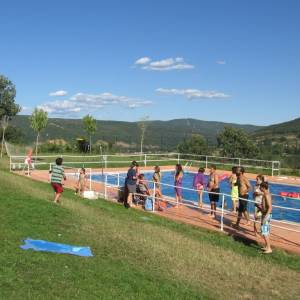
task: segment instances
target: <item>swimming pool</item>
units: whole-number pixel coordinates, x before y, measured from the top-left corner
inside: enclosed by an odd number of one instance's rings
[[[285,220],[293,222],[300,222],[300,212],[282,209],[273,207],[273,218],[279,220]],[[174,188],[170,186],[165,186],[163,184],[174,185],[174,171],[167,171],[162,173],[162,190],[163,195],[174,197]],[[285,199],[280,196],[273,196],[273,205],[277,205],[283,207],[300,209],[300,199]],[[300,193],[300,186],[295,186],[271,183],[270,186],[270,190],[272,194],[278,194],[283,191]],[[183,187],[192,189],[193,179],[195,173],[185,172],[183,179]],[[196,203],[197,201],[197,192],[195,191],[183,189],[183,199],[192,201]],[[220,193],[229,194],[231,193],[230,186],[227,180],[223,180],[220,184]],[[118,180],[116,174],[107,174],[107,182],[110,184],[117,185]],[[106,175],[96,174],[92,176],[92,180],[97,181],[104,182]],[[225,195],[225,199],[228,209],[231,209],[232,205],[231,198]],[[119,183],[122,187],[124,184],[125,173],[120,173]],[[203,197],[203,202],[209,204],[208,194],[204,192]],[[145,172],[145,178],[151,181],[153,173]],[[249,203],[249,212],[254,213],[254,207],[253,203]],[[255,181],[251,181],[251,185],[255,185]],[[150,188],[153,188],[153,184],[149,183]],[[220,197],[219,205],[221,205],[221,195]],[[207,175],[206,177],[206,183],[207,181]]]

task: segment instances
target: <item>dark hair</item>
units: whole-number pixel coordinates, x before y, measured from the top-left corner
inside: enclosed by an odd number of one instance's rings
[[[215,170],[216,170],[216,165],[213,164],[209,167],[211,168]]]
[[[258,178],[263,182],[265,182],[265,178],[264,175],[260,174],[258,174],[256,178]]]
[[[183,169],[181,164],[176,164],[176,176],[177,176],[181,173],[179,172],[183,172]]]
[[[154,169],[156,173],[157,172],[160,172],[160,168],[157,164]]]
[[[201,166],[198,170],[198,172],[204,173],[205,171],[206,170],[202,167]]]
[[[261,188],[268,190],[269,189],[269,185],[268,182],[264,182],[266,181],[262,182],[260,185],[260,189]]]
[[[133,162],[132,160],[131,167],[138,167],[139,166],[137,162],[134,160]]]
[[[85,168],[81,168],[81,169],[84,173],[85,175],[86,171]]]
[[[139,174],[138,177],[138,179],[143,179],[144,178],[144,174]]]
[[[240,168],[239,166],[240,169],[240,171],[243,175],[245,173],[245,169],[242,165]]]
[[[236,174],[237,170],[237,168],[238,167],[234,166],[232,168],[232,173],[235,174]]]
[[[60,165],[58,166],[62,165],[63,161],[64,160],[60,157],[58,158],[57,158],[55,162],[56,162],[56,165]]]

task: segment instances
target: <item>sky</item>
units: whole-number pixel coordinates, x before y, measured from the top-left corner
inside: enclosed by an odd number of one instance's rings
[[[0,0],[0,72],[15,83],[17,91],[16,102],[22,106],[22,114],[30,114],[35,107],[42,108],[52,117],[77,118],[90,114],[101,120],[137,121],[143,118],[154,120],[166,120],[184,118],[261,125],[279,123],[300,117],[299,97],[300,93],[300,17],[300,1],[294,0],[243,0],[217,0],[153,1],[90,0],[8,1]]]

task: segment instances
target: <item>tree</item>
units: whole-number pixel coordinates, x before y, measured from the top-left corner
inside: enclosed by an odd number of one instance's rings
[[[198,134],[192,134],[192,136],[188,138],[183,140],[180,144],[178,144],[177,148],[180,153],[192,154],[196,154],[201,155],[206,154],[208,149],[206,141],[203,136],[202,136]]]
[[[149,118],[147,115],[146,117],[140,118],[142,119],[138,122],[138,126],[141,132],[140,145],[140,153],[142,156],[143,152],[143,147],[144,143],[145,133],[147,129],[147,123],[146,123]]]
[[[17,144],[24,143],[25,139],[25,136],[23,131],[18,127],[13,126],[9,125],[6,130],[5,133],[5,138],[4,136],[5,141],[7,141],[11,143],[15,143]],[[0,130],[0,135],[1,137],[3,133],[2,127]]]
[[[95,119],[90,115],[87,115],[82,118],[84,129],[88,134],[89,136],[90,152],[91,154],[92,148],[92,135],[94,135],[97,129],[97,124],[96,119]]]
[[[16,114],[20,112],[21,108],[18,104],[15,103],[15,101],[16,91],[15,86],[9,79],[2,75],[0,75],[0,115],[2,131],[1,153],[1,158],[3,155],[4,146],[5,138],[5,132],[8,126],[9,120],[11,120],[11,117],[16,115]]]
[[[235,158],[240,157],[251,158],[257,156],[258,152],[258,147],[250,139],[247,133],[245,133],[242,129],[234,128],[227,125],[222,132],[217,136],[218,145],[221,149],[222,156],[235,157]]]
[[[37,160],[38,148],[39,138],[41,131],[47,127],[48,121],[48,113],[42,109],[35,108],[30,118],[31,127],[37,134],[36,139],[36,143],[35,156]]]

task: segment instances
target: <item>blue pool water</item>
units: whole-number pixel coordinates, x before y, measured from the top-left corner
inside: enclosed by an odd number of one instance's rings
[[[279,220],[286,220],[294,222],[300,222],[300,211],[291,211],[273,207],[273,218]],[[300,209],[300,200],[286,199],[282,197],[278,196],[273,196],[273,205],[276,205],[289,208],[295,208]],[[293,192],[300,193],[300,186],[295,186],[279,184],[270,184],[270,190],[272,194],[278,194],[283,191],[288,192]],[[194,173],[185,172],[183,179],[183,187],[192,188]],[[174,172],[163,172],[161,182],[166,184],[173,185],[174,183]],[[192,201],[197,202],[197,194],[195,191],[185,190],[183,188],[183,198]],[[226,194],[231,194],[230,185],[226,179],[221,182],[220,187],[220,192]],[[163,195],[165,195],[174,197],[174,188],[172,187],[162,185],[162,191]],[[111,184],[117,185],[117,179],[116,175],[109,175],[108,173],[107,177],[108,183]],[[104,182],[104,175],[93,175],[91,180]],[[225,200],[227,204],[227,208],[232,209],[231,200],[230,196],[226,196]],[[123,172],[120,176],[120,185],[123,186],[124,184],[124,177],[127,175]],[[208,194],[204,192],[203,198],[203,202],[209,204]],[[152,180],[152,173],[144,173],[147,180]],[[249,212],[252,213],[254,212],[254,207],[253,203],[249,203]],[[150,188],[153,188],[153,184],[149,183]],[[256,183],[252,180],[251,183],[253,185]],[[221,196],[219,203],[221,206]]]

